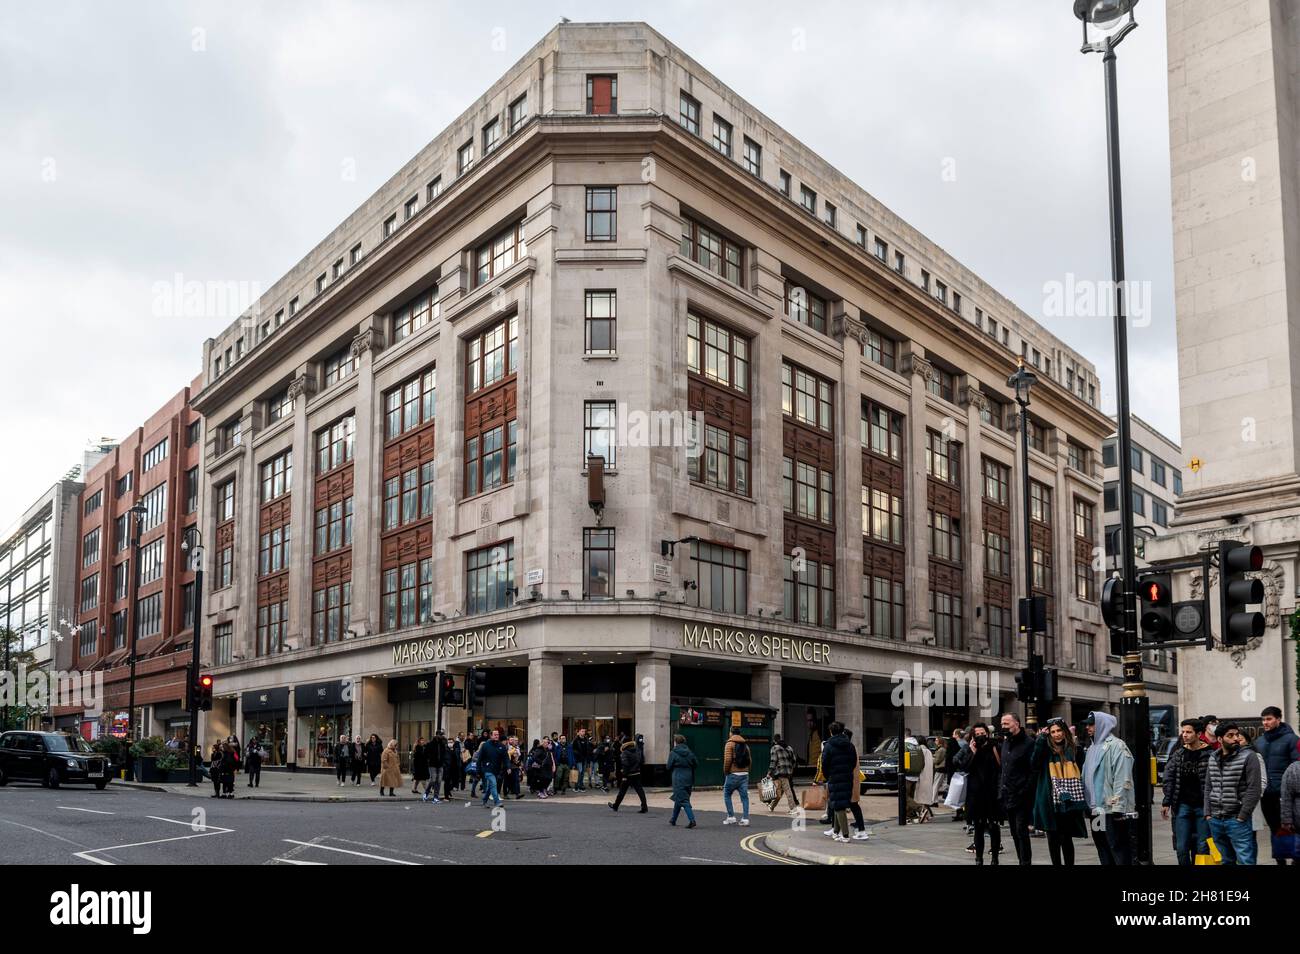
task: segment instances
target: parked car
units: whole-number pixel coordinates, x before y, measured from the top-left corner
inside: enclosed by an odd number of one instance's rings
[[[897,790],[898,780],[898,737],[891,736],[882,740],[872,752],[860,756],[859,764],[865,779],[861,784],[861,791],[865,793],[872,789]]]
[[[1156,757],[1157,775],[1157,784],[1163,784],[1166,765],[1173,751],[1180,743],[1178,737],[1160,739],[1153,748]]]
[[[87,742],[78,735],[53,732],[11,731],[0,735],[0,787],[11,781],[36,781],[54,790],[64,783],[81,784],[92,784],[101,791],[109,784],[108,761],[104,754],[93,751]]]

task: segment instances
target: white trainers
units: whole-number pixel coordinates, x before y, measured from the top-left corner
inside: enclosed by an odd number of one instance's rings
[[[744,818],[739,821],[739,825],[742,827],[746,827],[750,826],[750,821],[748,818]]]
[[[835,834],[832,839],[837,843],[844,843],[846,844],[850,842],[850,838],[846,836]]]
[[[861,841],[867,841],[870,836],[866,830],[856,832],[851,836],[852,840]]]
[[[793,808],[786,813],[791,817],[798,816],[802,813],[802,810],[798,808]]]
[[[823,831],[823,835],[830,837],[835,837],[836,833],[835,829],[831,828],[832,829],[827,829]]]
[[[737,818],[730,816],[723,820],[723,825],[733,825],[737,824]]]

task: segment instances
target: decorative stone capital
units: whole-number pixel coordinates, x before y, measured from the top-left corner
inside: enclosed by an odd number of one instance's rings
[[[977,384],[968,384],[962,387],[959,397],[959,404],[963,407],[975,406],[978,411],[987,412],[991,411],[992,403],[986,394],[980,391]]]
[[[915,375],[921,378],[923,382],[928,383],[934,376],[934,366],[925,358],[912,352],[904,355],[902,363],[902,370],[905,375]]]
[[[366,354],[379,351],[383,345],[380,336],[374,328],[368,328],[351,341],[350,353],[354,359],[359,360]]]
[[[313,393],[315,389],[311,377],[304,375],[295,378],[291,381],[287,389],[289,398],[295,402],[300,399]]]
[[[864,323],[844,313],[833,316],[832,322],[832,336],[839,342],[843,344],[846,338],[851,338],[858,342],[859,348],[865,348],[867,339],[867,329]]]

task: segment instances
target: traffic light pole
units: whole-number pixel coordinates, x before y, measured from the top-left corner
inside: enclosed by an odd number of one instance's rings
[[[1024,699],[1026,727],[1037,727],[1038,717],[1038,691],[1041,684],[1042,658],[1035,653],[1035,616],[1033,602],[1033,580],[1031,504],[1029,454],[1029,438],[1027,408],[1029,403],[1027,395],[1023,398],[1017,388],[1017,401],[1020,407],[1023,523],[1025,582],[1025,600],[1021,605],[1024,616],[1027,645],[1027,664],[1030,674],[1028,698]]]
[[[196,689],[200,667],[200,643],[202,612],[203,573],[202,562],[202,546],[195,549],[195,580],[190,673],[188,682],[189,708],[189,787],[198,787],[198,753],[200,749],[198,740],[199,700]]]
[[[1131,422],[1127,336],[1124,291],[1125,280],[1116,67],[1114,48],[1107,48],[1102,56],[1104,66],[1112,268],[1114,287],[1114,329],[1116,360],[1117,420],[1117,452],[1119,456],[1123,616],[1120,644],[1123,648],[1123,690],[1120,708],[1119,734],[1134,756],[1133,778],[1137,813],[1137,863],[1145,865],[1151,862],[1151,811],[1149,707],[1138,637],[1136,602],[1136,562],[1134,537]]]

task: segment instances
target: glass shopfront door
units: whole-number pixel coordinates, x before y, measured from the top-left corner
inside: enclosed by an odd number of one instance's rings
[[[318,768],[335,766],[334,747],[341,734],[352,738],[352,706],[342,707],[324,707],[298,712],[297,725],[297,762],[298,766]]]
[[[241,744],[245,752],[250,740],[256,739],[266,754],[263,762],[264,766],[283,766],[288,763],[290,754],[287,750],[288,711],[289,691],[287,687],[266,690],[257,690],[244,693],[239,702],[244,726]]]

